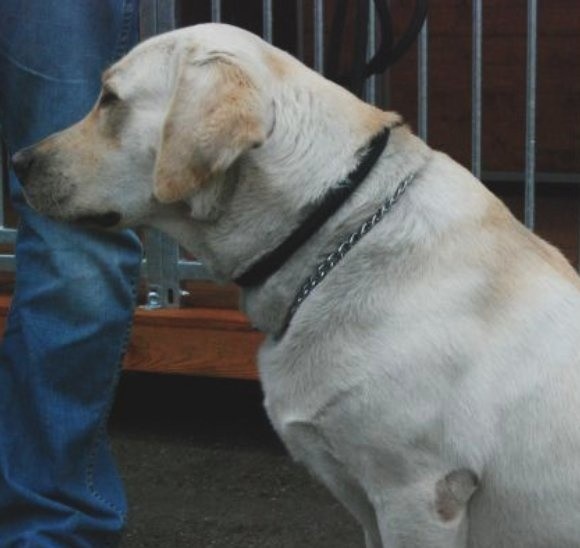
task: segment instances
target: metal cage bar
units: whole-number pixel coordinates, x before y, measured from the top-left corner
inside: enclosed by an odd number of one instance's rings
[[[376,17],[376,13],[373,0],[369,0],[368,40],[367,41],[367,59],[373,55],[376,49],[377,38]],[[377,104],[377,78],[374,74],[369,77],[365,83],[364,95],[365,100],[373,104]]]
[[[262,34],[263,37],[267,42],[272,43],[273,41],[273,9],[272,0],[263,0],[262,5],[262,25],[263,29]]]
[[[212,22],[221,22],[222,20],[222,1],[220,0],[211,0],[211,18]]]
[[[297,20],[296,31],[297,57],[302,61],[304,61],[304,0],[296,0],[296,14]]]
[[[209,279],[210,275],[200,262],[182,259],[179,247],[171,238],[156,230],[147,230],[145,234],[144,243],[145,254],[144,271],[148,287],[146,308],[178,307],[182,296],[181,280]],[[141,37],[146,38],[155,34],[171,30],[176,27],[176,0],[141,0]],[[218,22],[222,20],[222,0],[211,0],[211,17],[213,21]]]
[[[144,271],[148,287],[146,308],[178,307],[180,303],[181,293],[179,269],[179,259],[180,255],[179,246],[168,236],[156,230],[150,229],[145,232],[144,245],[145,256]],[[176,27],[176,21],[175,0],[141,0],[140,11],[141,38],[146,38],[155,34],[171,30]]]
[[[527,227],[533,229],[535,225],[536,203],[535,199],[536,189],[535,169],[536,151],[536,87],[537,65],[537,0],[528,0],[527,41],[527,71],[526,94],[526,127],[525,150],[525,175],[524,214],[524,220]]]
[[[482,0],[473,0],[472,58],[472,129],[471,133],[472,143],[472,164],[471,168],[473,173],[477,178],[481,178],[482,164],[482,65],[483,55],[482,51],[483,31],[482,6]]]
[[[428,18],[426,18],[419,35],[418,48],[418,134],[426,143],[428,139]]]
[[[324,5],[323,0],[314,0],[314,69],[320,73],[324,73]]]
[[[140,5],[140,35],[143,40],[154,35],[174,29],[176,25],[176,11],[175,0],[141,0]]]

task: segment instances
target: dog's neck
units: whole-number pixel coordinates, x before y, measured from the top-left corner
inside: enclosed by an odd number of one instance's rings
[[[430,150],[404,127],[393,131],[387,149],[380,158],[369,177],[361,186],[361,192],[355,192],[347,202],[273,275],[261,286],[243,289],[242,307],[255,326],[261,330],[276,335],[284,328],[288,312],[293,303],[299,289],[307,277],[312,274],[321,259],[336,249],[340,241],[347,235],[351,233],[389,197],[393,194],[399,183],[408,175],[420,169],[430,154]],[[293,219],[299,219],[301,211],[295,209]],[[409,143],[414,151],[404,150]],[[286,227],[286,235],[295,224]]]
[[[182,215],[177,219],[172,215],[156,225],[178,239],[182,245],[198,256],[217,278],[232,280],[244,272],[262,256],[276,247],[302,222],[305,211],[354,168],[358,160],[357,154],[382,127],[396,125],[399,120],[395,115],[385,113],[355,100],[348,94],[345,98],[345,108],[360,108],[360,115],[347,117],[357,121],[358,127],[347,127],[339,113],[318,112],[310,117],[306,113],[299,124],[288,113],[288,97],[283,111],[276,112],[276,124],[268,141],[260,148],[246,155],[235,168],[234,192],[224,192],[219,205],[221,212],[215,220],[201,221]],[[396,187],[399,181],[421,162],[421,158],[410,161],[411,155],[401,150],[402,141],[411,136],[406,128],[393,131],[386,150],[373,169],[372,175],[365,183],[364,200],[357,193],[276,271],[262,285],[242,290],[242,307],[257,328],[267,333],[278,333],[300,285],[323,255],[331,251],[341,237],[374,210]],[[231,188],[233,182],[225,180],[220,182],[226,188]]]
[[[299,226],[277,247],[269,251],[259,259],[245,272],[233,281],[242,288],[246,289],[261,285],[288,261],[291,256],[303,245],[338,211],[365,180],[383,153],[387,144],[390,133],[390,128],[383,128],[383,130],[373,138],[364,151],[361,151],[360,158],[355,170],[349,173],[347,177],[332,187],[319,203],[312,205],[311,211],[307,213]]]

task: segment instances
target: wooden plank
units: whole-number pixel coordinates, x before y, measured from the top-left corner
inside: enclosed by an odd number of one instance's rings
[[[230,310],[195,308],[186,308],[177,310],[158,310],[152,311],[141,309],[136,310],[132,336],[124,362],[124,370],[244,379],[257,379],[255,360],[258,348],[264,336],[251,327],[241,312]],[[0,333],[4,331],[6,317],[10,306],[10,296],[0,294]]]
[[[163,310],[149,311],[140,309],[136,312],[134,330],[124,365],[126,370],[185,374],[245,379],[257,379],[255,360],[258,348],[264,336],[251,328],[243,315],[239,312],[228,310],[198,309],[187,308],[176,310]]]

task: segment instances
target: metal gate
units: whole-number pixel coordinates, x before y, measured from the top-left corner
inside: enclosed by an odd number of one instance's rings
[[[533,229],[535,225],[536,203],[536,181],[542,178],[555,182],[562,180],[580,183],[580,173],[560,173],[538,174],[536,170],[536,117],[538,0],[527,0],[527,37],[525,143],[525,164],[523,173],[483,171],[482,160],[482,73],[484,53],[482,45],[483,29],[483,0],[472,0],[471,123],[471,171],[480,179],[483,174],[486,181],[524,179],[524,220],[526,225]],[[183,258],[178,247],[172,240],[156,231],[149,230],[145,237],[144,276],[148,285],[148,307],[179,307],[182,280],[208,279],[207,273],[199,262]],[[298,56],[302,58],[305,47],[303,30],[306,22],[312,27],[312,44],[306,45],[312,50],[313,68],[320,72],[324,70],[325,46],[325,0],[294,0],[296,4],[298,48]],[[427,19],[420,33],[417,48],[417,118],[418,134],[428,142],[429,86],[429,23]],[[176,0],[141,0],[141,33],[143,38],[175,28],[179,23],[176,19]],[[384,108],[388,108],[383,82],[378,82],[375,76],[366,82],[365,99]],[[273,0],[263,0],[261,5],[263,38],[272,43],[274,17]],[[372,0],[368,0],[370,4],[367,52],[375,51],[378,31]],[[14,242],[15,230],[5,226],[3,213],[0,213],[0,243]],[[222,0],[209,0],[211,20],[218,22],[222,20]],[[0,270],[14,269],[13,255],[0,255]]]

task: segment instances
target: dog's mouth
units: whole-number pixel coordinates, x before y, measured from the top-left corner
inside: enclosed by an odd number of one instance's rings
[[[76,224],[85,227],[108,228],[112,228],[120,224],[121,216],[118,212],[111,211],[100,214],[89,214],[76,217],[73,221]]]

